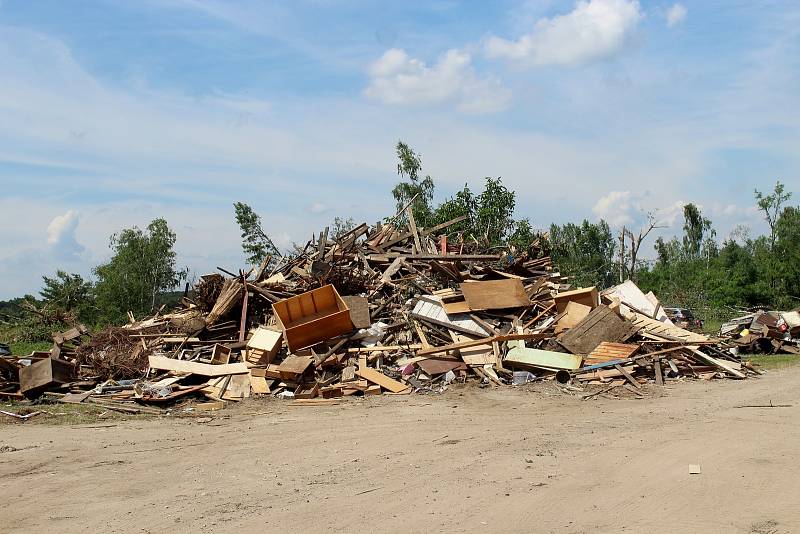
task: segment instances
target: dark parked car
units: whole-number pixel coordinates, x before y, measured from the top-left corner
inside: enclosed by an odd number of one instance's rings
[[[684,308],[665,308],[664,310],[669,318],[675,325],[688,330],[697,331],[701,331],[703,326],[703,321],[697,318],[696,317],[691,310]]]

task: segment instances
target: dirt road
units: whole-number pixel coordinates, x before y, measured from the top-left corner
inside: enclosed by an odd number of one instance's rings
[[[578,399],[545,387],[535,391],[463,389],[437,397],[414,396],[374,398],[327,407],[290,407],[276,400],[245,406],[229,417],[218,415],[204,424],[191,419],[136,420],[79,427],[25,424],[0,426],[0,531],[9,533],[164,532],[431,532],[563,532],[568,533],[669,532],[782,534],[800,531],[800,367],[745,381],[694,382],[671,386],[645,400]],[[763,404],[771,401],[790,408],[733,408],[743,404]],[[689,475],[688,464],[700,464],[703,473]]]

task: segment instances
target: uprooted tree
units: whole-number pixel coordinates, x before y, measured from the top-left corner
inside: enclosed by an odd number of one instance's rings
[[[258,265],[268,258],[273,260],[281,256],[280,251],[269,236],[263,229],[261,218],[249,205],[241,202],[235,202],[234,205],[236,220],[241,230],[242,245],[242,249],[246,256],[249,264],[254,265]]]

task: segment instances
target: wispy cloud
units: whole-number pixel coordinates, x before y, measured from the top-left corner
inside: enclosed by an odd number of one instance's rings
[[[666,15],[667,27],[673,27],[683,22],[687,15],[688,11],[686,7],[679,3],[674,4],[667,10]]]

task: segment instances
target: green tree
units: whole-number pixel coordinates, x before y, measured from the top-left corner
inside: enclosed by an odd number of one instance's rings
[[[778,296],[775,303],[787,310],[796,307],[800,304],[800,207],[785,207],[776,221],[775,230],[776,237],[773,252],[776,261],[776,272]]]
[[[399,182],[392,190],[392,194],[396,202],[397,210],[399,214],[397,218],[401,225],[407,225],[408,222],[405,213],[401,211],[410,203],[413,216],[417,225],[422,227],[429,226],[433,215],[432,205],[435,186],[432,178],[427,175],[422,178],[422,158],[411,147],[402,141],[398,141],[396,149],[398,160],[397,173],[403,181]]]
[[[330,230],[330,235],[333,239],[337,239],[342,236],[353,230],[356,226],[354,219],[351,217],[346,218],[338,217],[335,217]]]
[[[712,235],[711,221],[703,216],[699,208],[694,203],[684,204],[684,224],[683,249],[684,253],[687,257],[696,259],[700,256],[707,238]]]
[[[94,272],[98,280],[96,286],[96,298],[101,321],[111,323],[124,321],[128,310],[137,315],[147,314],[154,311],[159,293],[173,289],[187,276],[189,270],[177,270],[174,248],[176,235],[169,227],[166,220],[160,218],[152,221],[144,231],[136,227],[125,229],[110,237],[110,244],[113,254],[108,262],[95,268]]]
[[[243,251],[247,257],[247,261],[252,265],[259,265],[268,255],[274,258],[282,256],[277,247],[262,227],[261,218],[249,205],[241,202],[235,202],[234,205],[236,220],[241,230],[242,246]]]
[[[560,226],[555,224],[551,225],[549,235],[551,254],[554,264],[577,285],[585,286],[598,285],[604,288],[614,284],[615,280],[615,266],[614,255],[616,248],[616,242],[607,223],[603,220],[595,224],[585,220],[579,225],[568,223]]]
[[[777,236],[777,225],[783,206],[791,197],[793,193],[785,191],[785,186],[779,181],[777,181],[772,194],[768,195],[763,194],[756,189],[754,192],[758,208],[762,211],[770,229],[770,249],[774,248]]]
[[[513,215],[515,207],[515,193],[504,186],[500,177],[496,179],[486,176],[484,189],[477,199],[477,209],[475,215],[474,232],[479,235],[491,246],[502,245],[507,237],[514,224]]]
[[[83,279],[79,274],[71,274],[59,269],[54,277],[43,276],[44,288],[39,292],[45,304],[55,309],[73,313],[82,321],[92,322],[95,317],[94,288],[92,283]]]

